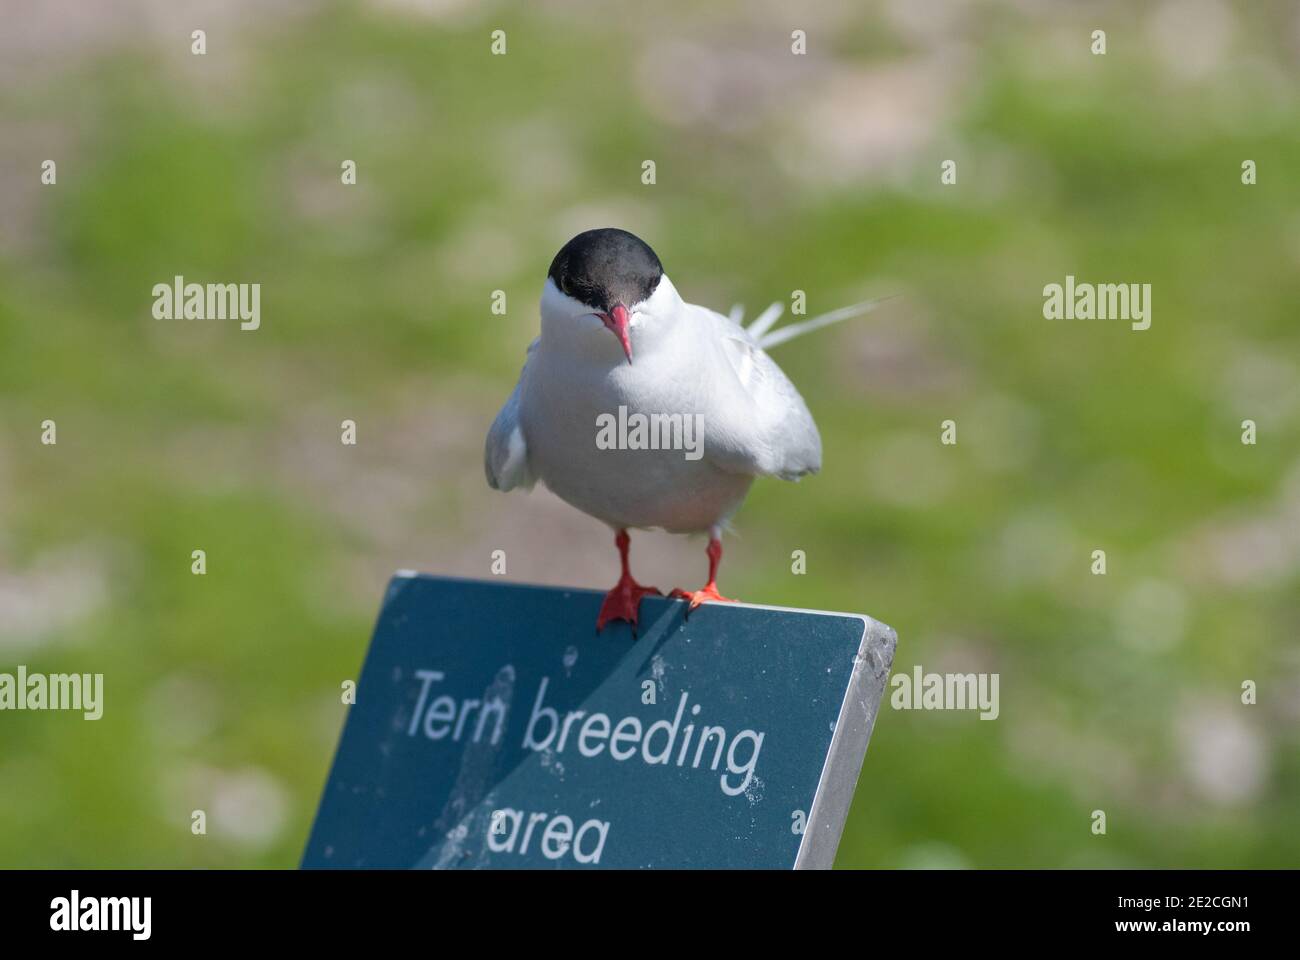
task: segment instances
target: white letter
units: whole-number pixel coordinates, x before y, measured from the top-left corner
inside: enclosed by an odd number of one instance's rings
[[[568,851],[573,835],[573,821],[566,815],[557,815],[549,821],[544,831],[541,843],[541,848],[543,855],[552,860],[558,859]]]
[[[731,773],[745,775],[741,783],[733,789],[728,785],[726,772],[719,778],[722,791],[729,796],[735,796],[745,791],[751,783],[765,734],[746,729],[738,733],[728,749],[727,758],[727,770]],[[754,746],[750,757],[744,766],[737,766],[735,756],[736,748],[743,738],[750,740]]]
[[[255,283],[248,285],[241,285],[241,295],[245,286],[251,291],[251,311],[246,312],[244,308],[244,296],[240,296],[240,310],[241,318],[245,321],[240,324],[241,330],[257,330],[260,326],[260,283]]]
[[[573,845],[575,859],[581,863],[599,863],[600,858],[610,825],[609,822],[603,822],[595,820],[589,820],[579,829]],[[584,854],[581,849],[582,839],[589,829],[594,829],[598,832],[599,838],[595,848],[590,854]]]
[[[414,675],[424,681],[408,729],[408,736],[413,736],[417,728],[427,693],[431,684],[435,682],[441,682],[444,678],[444,673],[437,671],[417,670]]]
[[[83,684],[83,706],[87,708],[83,713],[84,720],[97,720],[101,718],[103,710],[102,694],[103,674],[94,674],[91,678],[92,682]]]
[[[155,300],[152,310],[152,314],[155,319],[172,319],[172,287],[167,284],[160,283],[154,285],[151,292]]]
[[[50,922],[50,930],[63,931],[69,930],[69,919],[70,907],[68,899],[60,897],[51,901],[52,916]]]
[[[547,748],[555,736],[558,725],[558,714],[554,708],[541,708],[545,692],[549,682],[549,677],[543,677],[540,683],[534,706],[526,732],[523,744],[525,748],[535,750],[543,750]],[[541,742],[536,741],[532,734],[536,721],[543,715],[549,715],[550,730],[545,740]]]

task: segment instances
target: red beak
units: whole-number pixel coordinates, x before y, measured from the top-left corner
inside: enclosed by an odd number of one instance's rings
[[[617,303],[608,314],[602,313],[597,314],[608,329],[616,335],[620,342],[629,363],[632,364],[632,351],[629,332],[630,324],[630,316],[626,306]]]

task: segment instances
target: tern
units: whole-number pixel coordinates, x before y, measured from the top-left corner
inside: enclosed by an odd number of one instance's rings
[[[688,601],[687,614],[708,601],[731,601],[718,591],[717,576],[722,557],[721,534],[757,477],[768,476],[794,481],[821,469],[822,447],[818,429],[802,396],[766,351],[801,334],[872,310],[881,300],[865,302],[774,330],[783,308],[776,302],[745,328],[739,307],[728,316],[683,300],[653,250],[637,236],[617,228],[584,231],[564,245],[551,263],[540,300],[540,335],[530,344],[520,379],[487,433],[484,466],[488,483],[495,490],[531,489],[539,478],[558,498],[613,528],[621,565],[620,579],[604,598],[597,620],[597,633],[610,621],[627,620],[635,635],[640,599],[661,591],[638,583],[629,570],[630,529],[659,529],[678,534],[708,533],[708,582],[697,591],[674,589],[670,595]],[[599,433],[615,422],[622,428],[635,417],[659,427],[650,443],[644,431],[619,443],[598,442]],[[698,425],[703,439],[698,450],[682,449],[683,426]]]

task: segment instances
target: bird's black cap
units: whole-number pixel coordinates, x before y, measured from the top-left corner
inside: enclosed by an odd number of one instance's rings
[[[602,228],[583,232],[566,243],[553,260],[548,275],[564,293],[591,307],[608,312],[617,302],[629,307],[648,298],[657,287],[663,274],[662,265],[653,250],[634,234],[615,228]]]

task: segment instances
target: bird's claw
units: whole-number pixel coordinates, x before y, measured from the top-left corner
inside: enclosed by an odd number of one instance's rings
[[[623,578],[606,594],[599,613],[596,627],[597,635],[610,621],[621,620],[630,623],[634,639],[637,631],[639,604],[642,598],[647,595],[662,596],[662,592],[654,586],[642,586],[629,576]]]
[[[685,615],[687,619],[691,613],[704,602],[739,602],[733,598],[728,598],[720,594],[715,583],[710,583],[697,591],[688,591],[676,588],[669,593],[670,598],[687,600],[688,604]]]

